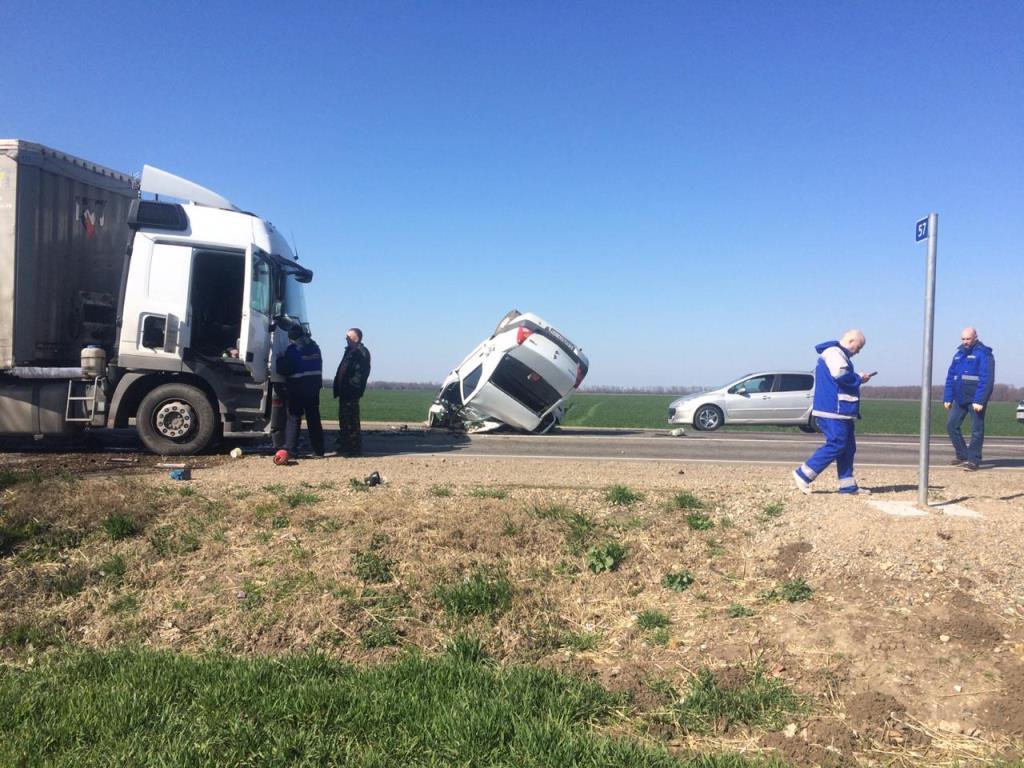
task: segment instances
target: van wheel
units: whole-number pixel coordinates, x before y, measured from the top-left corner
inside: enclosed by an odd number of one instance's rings
[[[212,405],[206,395],[199,389],[188,384],[172,383],[158,386],[142,400],[137,413],[136,424],[142,442],[151,452],[162,455],[190,455],[199,452],[211,442],[217,425],[217,419]]]
[[[718,407],[711,405],[705,405],[700,407],[694,415],[694,428],[700,431],[714,431],[723,425],[723,413]]]

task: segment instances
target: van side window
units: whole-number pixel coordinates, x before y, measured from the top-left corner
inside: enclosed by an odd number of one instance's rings
[[[261,258],[253,258],[250,303],[251,309],[266,315],[270,315],[271,303],[271,271],[269,262]]]
[[[808,374],[782,374],[779,387],[779,391],[810,391],[814,385],[814,379],[812,375]]]

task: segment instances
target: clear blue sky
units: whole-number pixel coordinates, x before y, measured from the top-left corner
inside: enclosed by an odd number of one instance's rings
[[[172,3],[74,4],[9,0],[3,9],[4,81],[0,137],[31,139],[131,173],[149,163],[204,184],[291,233],[316,277],[308,295],[314,331],[333,369],[347,326],[363,327],[379,380],[440,381],[511,307],[538,313],[583,347],[593,363],[587,384],[702,386],[764,367],[812,368],[814,344],[859,325],[869,340],[857,363],[880,372],[877,384],[920,383],[926,248],[914,242],[913,222],[934,210],[940,214],[934,376],[941,381],[963,324],[972,323],[996,353],[998,381],[1024,385],[1024,245],[1024,3],[1014,0],[981,2],[508,2]]]

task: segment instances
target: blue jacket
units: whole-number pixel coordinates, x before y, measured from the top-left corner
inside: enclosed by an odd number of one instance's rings
[[[310,337],[304,337],[295,342],[290,343],[286,351],[277,361],[277,373],[286,377],[290,388],[294,386],[302,386],[302,391],[319,392],[322,386],[322,359],[320,347]]]
[[[957,348],[947,374],[943,398],[943,402],[965,405],[972,403],[985,405],[991,396],[994,383],[994,358],[992,349],[976,340],[968,349],[961,345]]]
[[[859,418],[859,408],[861,377],[856,373],[848,352],[836,340],[819,343],[815,348],[819,355],[815,371],[815,385],[812,414],[818,418],[848,419]]]

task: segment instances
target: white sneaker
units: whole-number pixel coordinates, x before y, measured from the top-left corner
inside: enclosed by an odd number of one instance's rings
[[[811,492],[810,484],[800,476],[797,470],[794,470],[792,474],[797,488],[799,490],[803,493],[809,495]]]
[[[866,488],[859,487],[853,490],[840,492],[846,495],[857,495],[866,496],[871,495],[872,491]]]

